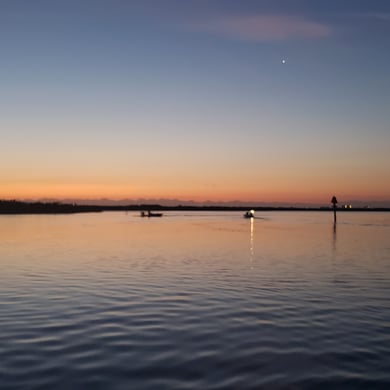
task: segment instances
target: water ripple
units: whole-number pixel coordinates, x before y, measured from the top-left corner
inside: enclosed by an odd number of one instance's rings
[[[351,222],[338,226],[336,243],[331,229],[305,215],[306,227],[290,221],[283,224],[275,216],[255,222],[255,238],[249,236],[250,232],[242,220],[225,214],[221,223],[217,214],[203,215],[191,223],[174,216],[157,224],[144,224],[138,219],[122,221],[118,215],[109,213],[97,220],[85,215],[74,219],[42,217],[39,226],[48,225],[51,230],[42,229],[39,243],[23,235],[5,239],[0,248],[0,264],[4,272],[0,278],[0,389],[130,389],[236,389],[329,389],[389,388],[390,334],[390,266],[388,258],[388,224]],[[34,218],[26,218],[25,223],[34,235]],[[61,240],[66,223],[68,236],[65,244]],[[281,245],[280,233],[285,235],[286,246]],[[324,231],[330,233],[328,242],[324,240]],[[367,235],[367,229],[375,229],[375,234]]]

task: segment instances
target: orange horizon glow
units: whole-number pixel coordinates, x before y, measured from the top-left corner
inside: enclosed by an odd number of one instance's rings
[[[331,196],[335,194],[341,203],[343,200],[374,201],[384,201],[390,199],[390,193],[375,193],[359,188],[349,191],[341,186],[328,187],[319,185],[316,189],[309,186],[293,188],[284,188],[280,185],[272,188],[261,187],[250,189],[218,188],[212,187],[200,190],[188,187],[176,188],[172,190],[159,188],[145,188],[128,185],[80,184],[62,184],[50,184],[32,185],[18,184],[2,186],[0,193],[0,199],[13,199],[17,200],[28,199],[34,200],[45,199],[69,199],[90,200],[107,199],[115,201],[126,199],[176,199],[180,201],[190,201],[203,202],[207,201],[220,202],[231,202],[235,201],[244,202],[306,203],[329,204]]]

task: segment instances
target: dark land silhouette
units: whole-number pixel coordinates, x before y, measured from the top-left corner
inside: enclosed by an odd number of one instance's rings
[[[247,211],[249,207],[234,206],[191,206],[185,205],[167,206],[156,204],[142,204],[120,205],[111,206],[109,205],[81,205],[73,203],[47,202],[26,202],[14,200],[0,200],[0,214],[66,214],[92,212],[115,211],[141,211],[145,210],[156,211]],[[323,207],[251,207],[254,211],[332,211],[334,207],[330,205]],[[347,212],[360,211],[364,212],[377,211],[390,211],[390,208],[381,207],[371,208],[345,208],[341,207],[336,209],[339,212]]]
[[[56,202],[44,203],[46,202],[25,202],[13,200],[0,200],[0,214],[64,214],[86,212],[98,212],[103,211],[101,207],[84,205],[68,204]]]

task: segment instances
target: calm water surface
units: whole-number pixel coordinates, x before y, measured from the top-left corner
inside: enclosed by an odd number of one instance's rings
[[[278,212],[258,213],[255,220],[244,220],[240,213],[166,212],[163,218],[140,218],[137,213],[117,213],[93,214],[0,216],[0,389],[274,389],[327,389],[390,388],[390,213],[340,213],[336,230],[333,226],[331,212]]]

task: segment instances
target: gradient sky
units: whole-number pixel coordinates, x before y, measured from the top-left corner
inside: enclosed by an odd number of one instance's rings
[[[390,200],[390,0],[91,0],[0,0],[0,120],[1,142],[0,167],[0,198],[168,198],[223,201],[238,199],[248,201],[328,202],[334,193],[341,199]]]

